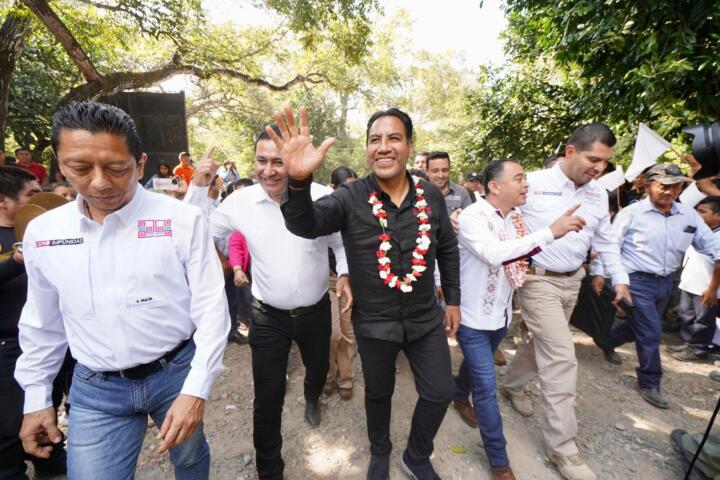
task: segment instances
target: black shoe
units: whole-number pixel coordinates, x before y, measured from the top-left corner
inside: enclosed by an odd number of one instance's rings
[[[614,350],[610,349],[606,350],[603,350],[603,353],[604,357],[608,363],[615,365],[620,365],[622,364],[622,360],[620,356]]]
[[[367,480],[389,480],[389,464],[390,454],[385,455],[371,455],[370,461],[367,474]]]
[[[314,427],[320,426],[321,421],[321,417],[320,406],[319,401],[313,402],[306,400],[305,414],[305,418],[308,424]]]
[[[658,388],[642,388],[641,386],[640,391],[642,398],[652,405],[658,408],[663,409],[668,409],[668,403],[664,396]]]
[[[671,353],[677,353],[685,351],[687,349],[687,345],[683,344],[679,345],[668,345],[666,348],[667,351]]]
[[[674,359],[685,362],[702,362],[706,361],[708,357],[707,353],[703,354],[699,354],[695,353],[692,349],[688,348],[684,350],[671,355]]]
[[[245,336],[238,334],[233,334],[228,337],[228,343],[234,343],[239,345],[243,345],[248,344],[248,340]]]
[[[401,469],[413,480],[441,480],[441,478],[434,470],[429,460],[425,463],[421,465],[415,465],[410,462],[407,456],[407,450],[405,450],[401,457]]]

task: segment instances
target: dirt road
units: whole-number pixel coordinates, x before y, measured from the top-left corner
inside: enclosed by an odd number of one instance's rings
[[[576,350],[580,366],[576,409],[579,425],[579,445],[586,459],[601,479],[667,480],[683,478],[669,442],[669,431],[679,427],[691,431],[703,431],[712,411],[720,385],[707,378],[713,364],[687,364],[673,360],[662,348],[664,370],[663,389],[670,402],[670,410],[659,410],[645,403],[637,394],[634,368],[637,363],[633,344],[619,349],[624,364],[616,367],[605,362],[600,352],[583,333],[574,333]],[[286,478],[292,480],[325,479],[364,479],[369,456],[365,425],[362,376],[358,358],[355,365],[357,383],[354,398],[343,402],[336,394],[323,400],[323,420],[320,428],[312,429],[303,420],[302,380],[304,371],[297,351],[293,350],[283,419],[284,457],[286,464]],[[213,455],[211,479],[230,479],[256,478],[252,442],[252,382],[249,347],[233,345],[226,350],[223,373],[216,383],[206,409],[206,431]],[[490,479],[487,461],[481,446],[479,432],[466,426],[451,408],[435,440],[434,467],[444,479]],[[542,407],[537,384],[530,386],[536,412],[534,417],[524,418],[515,413],[504,399],[500,401],[511,462],[518,479],[557,479],[562,478],[544,458],[540,429]],[[394,446],[391,479],[406,479],[399,467],[399,456],[405,445],[416,394],[407,360],[400,355],[391,431]],[[149,429],[139,464],[138,479],[173,479],[168,457],[153,457],[156,429]],[[453,365],[457,369],[462,357],[459,347],[452,347]],[[507,338],[502,347],[509,358],[514,352],[512,341]],[[501,379],[507,367],[498,367]],[[673,337],[664,340],[675,344]]]

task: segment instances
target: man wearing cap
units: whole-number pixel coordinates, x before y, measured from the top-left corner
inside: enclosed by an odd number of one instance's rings
[[[547,456],[565,478],[571,480],[594,480],[596,476],[580,457],[576,443],[577,425],[574,408],[577,380],[577,364],[572,335],[568,325],[585,272],[582,266],[591,247],[597,252],[615,286],[617,303],[623,298],[629,299],[627,275],[622,267],[617,240],[610,224],[607,192],[595,179],[604,171],[617,140],[611,130],[603,124],[593,123],[581,127],[572,134],[565,150],[565,160],[550,168],[528,174],[529,189],[526,203],[522,209],[529,234],[545,229],[571,206],[581,204],[576,214],[586,222],[580,232],[572,232],[548,245],[533,257],[525,283],[518,291],[518,302],[522,310],[522,317],[533,336],[529,342],[520,346],[509,367],[505,382],[500,391],[518,412],[526,416],[533,415],[533,406],[524,393],[525,386],[538,375],[542,386],[541,392],[546,418],[543,434]]]
[[[675,201],[682,189],[683,184],[691,180],[683,176],[678,166],[673,164],[658,164],[649,169],[646,174],[648,197],[620,210],[615,218],[613,227],[619,239],[623,264],[630,276],[630,289],[633,301],[633,313],[628,320],[612,330],[607,344],[601,345],[609,362],[616,364],[622,362],[614,349],[622,344],[635,341],[640,366],[636,369],[641,396],[649,403],[659,408],[668,408],[668,404],[660,389],[662,370],[659,348],[661,341],[661,319],[674,285],[675,278],[682,265],[683,256],[691,244],[698,252],[712,258],[715,263],[713,272],[712,283],[717,286],[720,282],[720,242],[698,214],[690,207]],[[717,302],[716,288],[708,288],[702,295],[702,303],[707,309]],[[602,269],[597,265],[593,265],[593,275],[602,275]]]
[[[229,327],[222,269],[200,209],[145,190],[138,182],[146,159],[135,124],[123,110],[98,102],[73,102],[62,107],[54,116],[51,143],[62,173],[79,193],[77,200],[45,213],[30,222],[23,237],[23,255],[28,278],[28,296],[19,323],[19,341],[23,353],[16,363],[15,378],[25,391],[23,422],[20,437],[26,452],[46,459],[62,442],[50,396],[52,379],[57,375],[68,345],[77,361],[70,392],[71,416],[68,433],[68,477],[74,480],[133,478],[150,416],[160,428],[158,453],[168,452],[177,479],[208,479],[211,453],[203,432],[204,406],[214,380],[219,373]]]
[[[465,186],[466,190],[470,193],[472,202],[474,202],[480,199],[483,193],[483,183],[482,176],[474,171],[467,174],[465,181]]]

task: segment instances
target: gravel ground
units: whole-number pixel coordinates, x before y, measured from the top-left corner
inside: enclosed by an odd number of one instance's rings
[[[634,368],[637,361],[633,344],[618,350],[624,361],[620,367],[605,363],[601,353],[583,333],[575,332],[574,336],[577,356],[580,364],[576,413],[579,424],[579,444],[583,455],[601,479],[657,480],[682,478],[679,465],[668,439],[672,429],[680,427],[692,432],[704,430],[716,401],[718,384],[707,378],[713,364],[691,364],[675,361],[661,348],[665,373],[663,389],[670,402],[670,410],[659,410],[644,402],[637,392]],[[284,456],[287,479],[364,479],[369,457],[363,402],[363,384],[359,358],[355,361],[356,381],[355,394],[350,401],[342,401],[337,394],[323,399],[323,420],[320,428],[310,428],[303,420],[304,404],[302,396],[303,365],[295,348],[291,355],[288,386],[283,419]],[[256,478],[252,442],[252,382],[249,347],[231,344],[226,351],[223,371],[206,406],[206,431],[213,455],[211,479]],[[560,479],[560,475],[544,458],[540,428],[542,408],[538,385],[532,384],[529,391],[537,410],[534,417],[524,418],[515,413],[504,398],[499,399],[512,466],[519,479]],[[454,411],[450,409],[436,438],[433,464],[443,479],[490,479],[489,468],[480,443],[479,432],[466,426]],[[391,479],[406,478],[399,468],[399,456],[405,444],[416,394],[407,359],[400,355],[391,430],[394,447],[391,466]],[[156,428],[149,428],[136,477],[143,479],[173,479],[171,466],[166,456],[158,458],[154,454]],[[509,359],[515,353],[512,339],[506,339],[502,347]],[[458,346],[451,348],[455,370],[463,357]],[[669,343],[678,343],[675,336],[664,339]],[[501,379],[507,367],[497,367]]]

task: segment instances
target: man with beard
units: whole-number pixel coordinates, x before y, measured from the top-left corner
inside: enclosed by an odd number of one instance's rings
[[[522,310],[522,317],[533,336],[529,343],[520,346],[511,364],[501,393],[509,399],[516,410],[524,416],[533,415],[533,408],[523,389],[537,374],[540,378],[546,421],[543,427],[543,435],[548,458],[568,480],[594,480],[596,476],[579,456],[576,443],[577,427],[574,409],[577,377],[577,364],[571,332],[568,325],[585,272],[582,266],[591,247],[598,253],[607,273],[612,277],[616,292],[616,305],[622,298],[629,300],[627,275],[622,265],[617,241],[610,223],[607,192],[595,179],[604,171],[608,160],[612,157],[616,138],[608,127],[599,123],[592,123],[581,127],[572,134],[565,150],[565,158],[550,169],[533,172],[528,175],[529,190],[526,204],[521,208],[529,234],[549,226],[572,205],[581,205],[576,214],[586,222],[580,231],[570,233],[546,246],[534,256],[524,284],[518,291],[518,301]]]
[[[267,130],[275,143],[286,167],[289,179],[282,209],[288,229],[298,235],[312,238],[338,231],[342,233],[354,290],[357,294],[352,316],[365,380],[365,402],[371,457],[367,478],[387,480],[389,473],[389,457],[392,447],[389,434],[391,403],[395,381],[395,363],[400,350],[404,351],[413,372],[419,397],[413,416],[407,447],[401,456],[401,467],[412,479],[439,479],[429,459],[433,449],[433,441],[453,395],[453,382],[447,336],[454,337],[460,320],[459,256],[457,243],[441,191],[432,184],[423,180],[414,181],[406,171],[406,163],[412,152],[412,121],[408,115],[395,108],[374,113],[368,121],[366,134],[367,160],[372,173],[358,181],[341,186],[330,195],[313,202],[310,192],[313,172],[321,165],[335,139],[326,139],[317,150],[312,144],[306,111],[301,108],[299,128],[291,109],[285,108],[287,124],[280,113],[275,114],[282,135]],[[447,306],[444,313],[436,301],[433,273],[436,258],[441,272]]]

